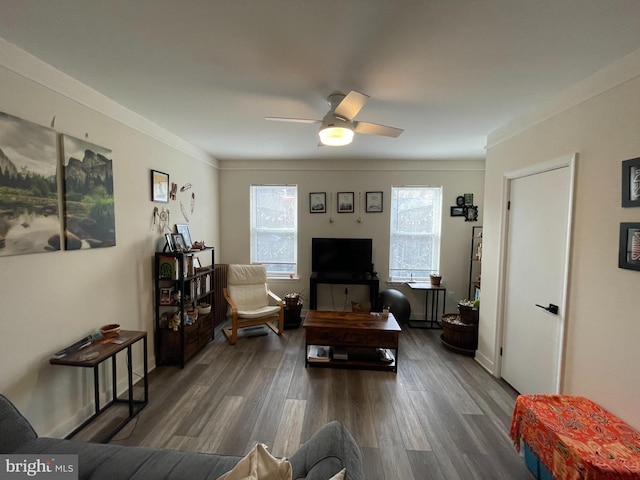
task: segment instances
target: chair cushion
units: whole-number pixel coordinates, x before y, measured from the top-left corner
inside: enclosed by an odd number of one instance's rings
[[[279,314],[280,308],[277,304],[273,306],[266,306],[253,310],[238,310],[238,318],[243,319],[253,319],[262,318],[270,316],[274,316]]]
[[[267,276],[265,267],[262,265],[245,265],[231,264],[228,269],[228,277],[227,279],[228,285],[241,285],[264,284],[267,282]]]
[[[235,303],[239,311],[248,311],[257,310],[269,305],[266,283],[266,271],[263,265],[234,265],[229,265],[227,283],[228,293]]]

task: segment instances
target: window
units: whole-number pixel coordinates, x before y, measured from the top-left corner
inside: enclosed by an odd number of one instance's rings
[[[251,217],[250,224],[251,235],[250,246],[251,250],[250,257],[251,263],[259,263],[265,265],[269,277],[287,277],[297,274],[297,185],[251,185],[250,213]]]
[[[427,279],[431,273],[439,272],[441,230],[442,194],[442,187],[414,186],[393,186],[391,193],[390,234],[390,249],[389,270],[391,280],[404,281],[410,280]]]

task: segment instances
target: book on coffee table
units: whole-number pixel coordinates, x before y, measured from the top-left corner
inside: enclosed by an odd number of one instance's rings
[[[331,348],[328,346],[310,345],[308,355],[308,361],[313,362],[330,362],[330,352]]]

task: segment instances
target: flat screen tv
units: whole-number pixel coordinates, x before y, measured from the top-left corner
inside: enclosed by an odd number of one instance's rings
[[[372,239],[340,238],[312,238],[312,271],[319,273],[355,273],[359,274],[372,273]]]

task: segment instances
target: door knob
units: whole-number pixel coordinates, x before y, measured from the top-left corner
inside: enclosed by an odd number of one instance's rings
[[[553,314],[558,314],[559,308],[558,306],[550,303],[547,308],[541,305],[537,304],[535,305]]]

